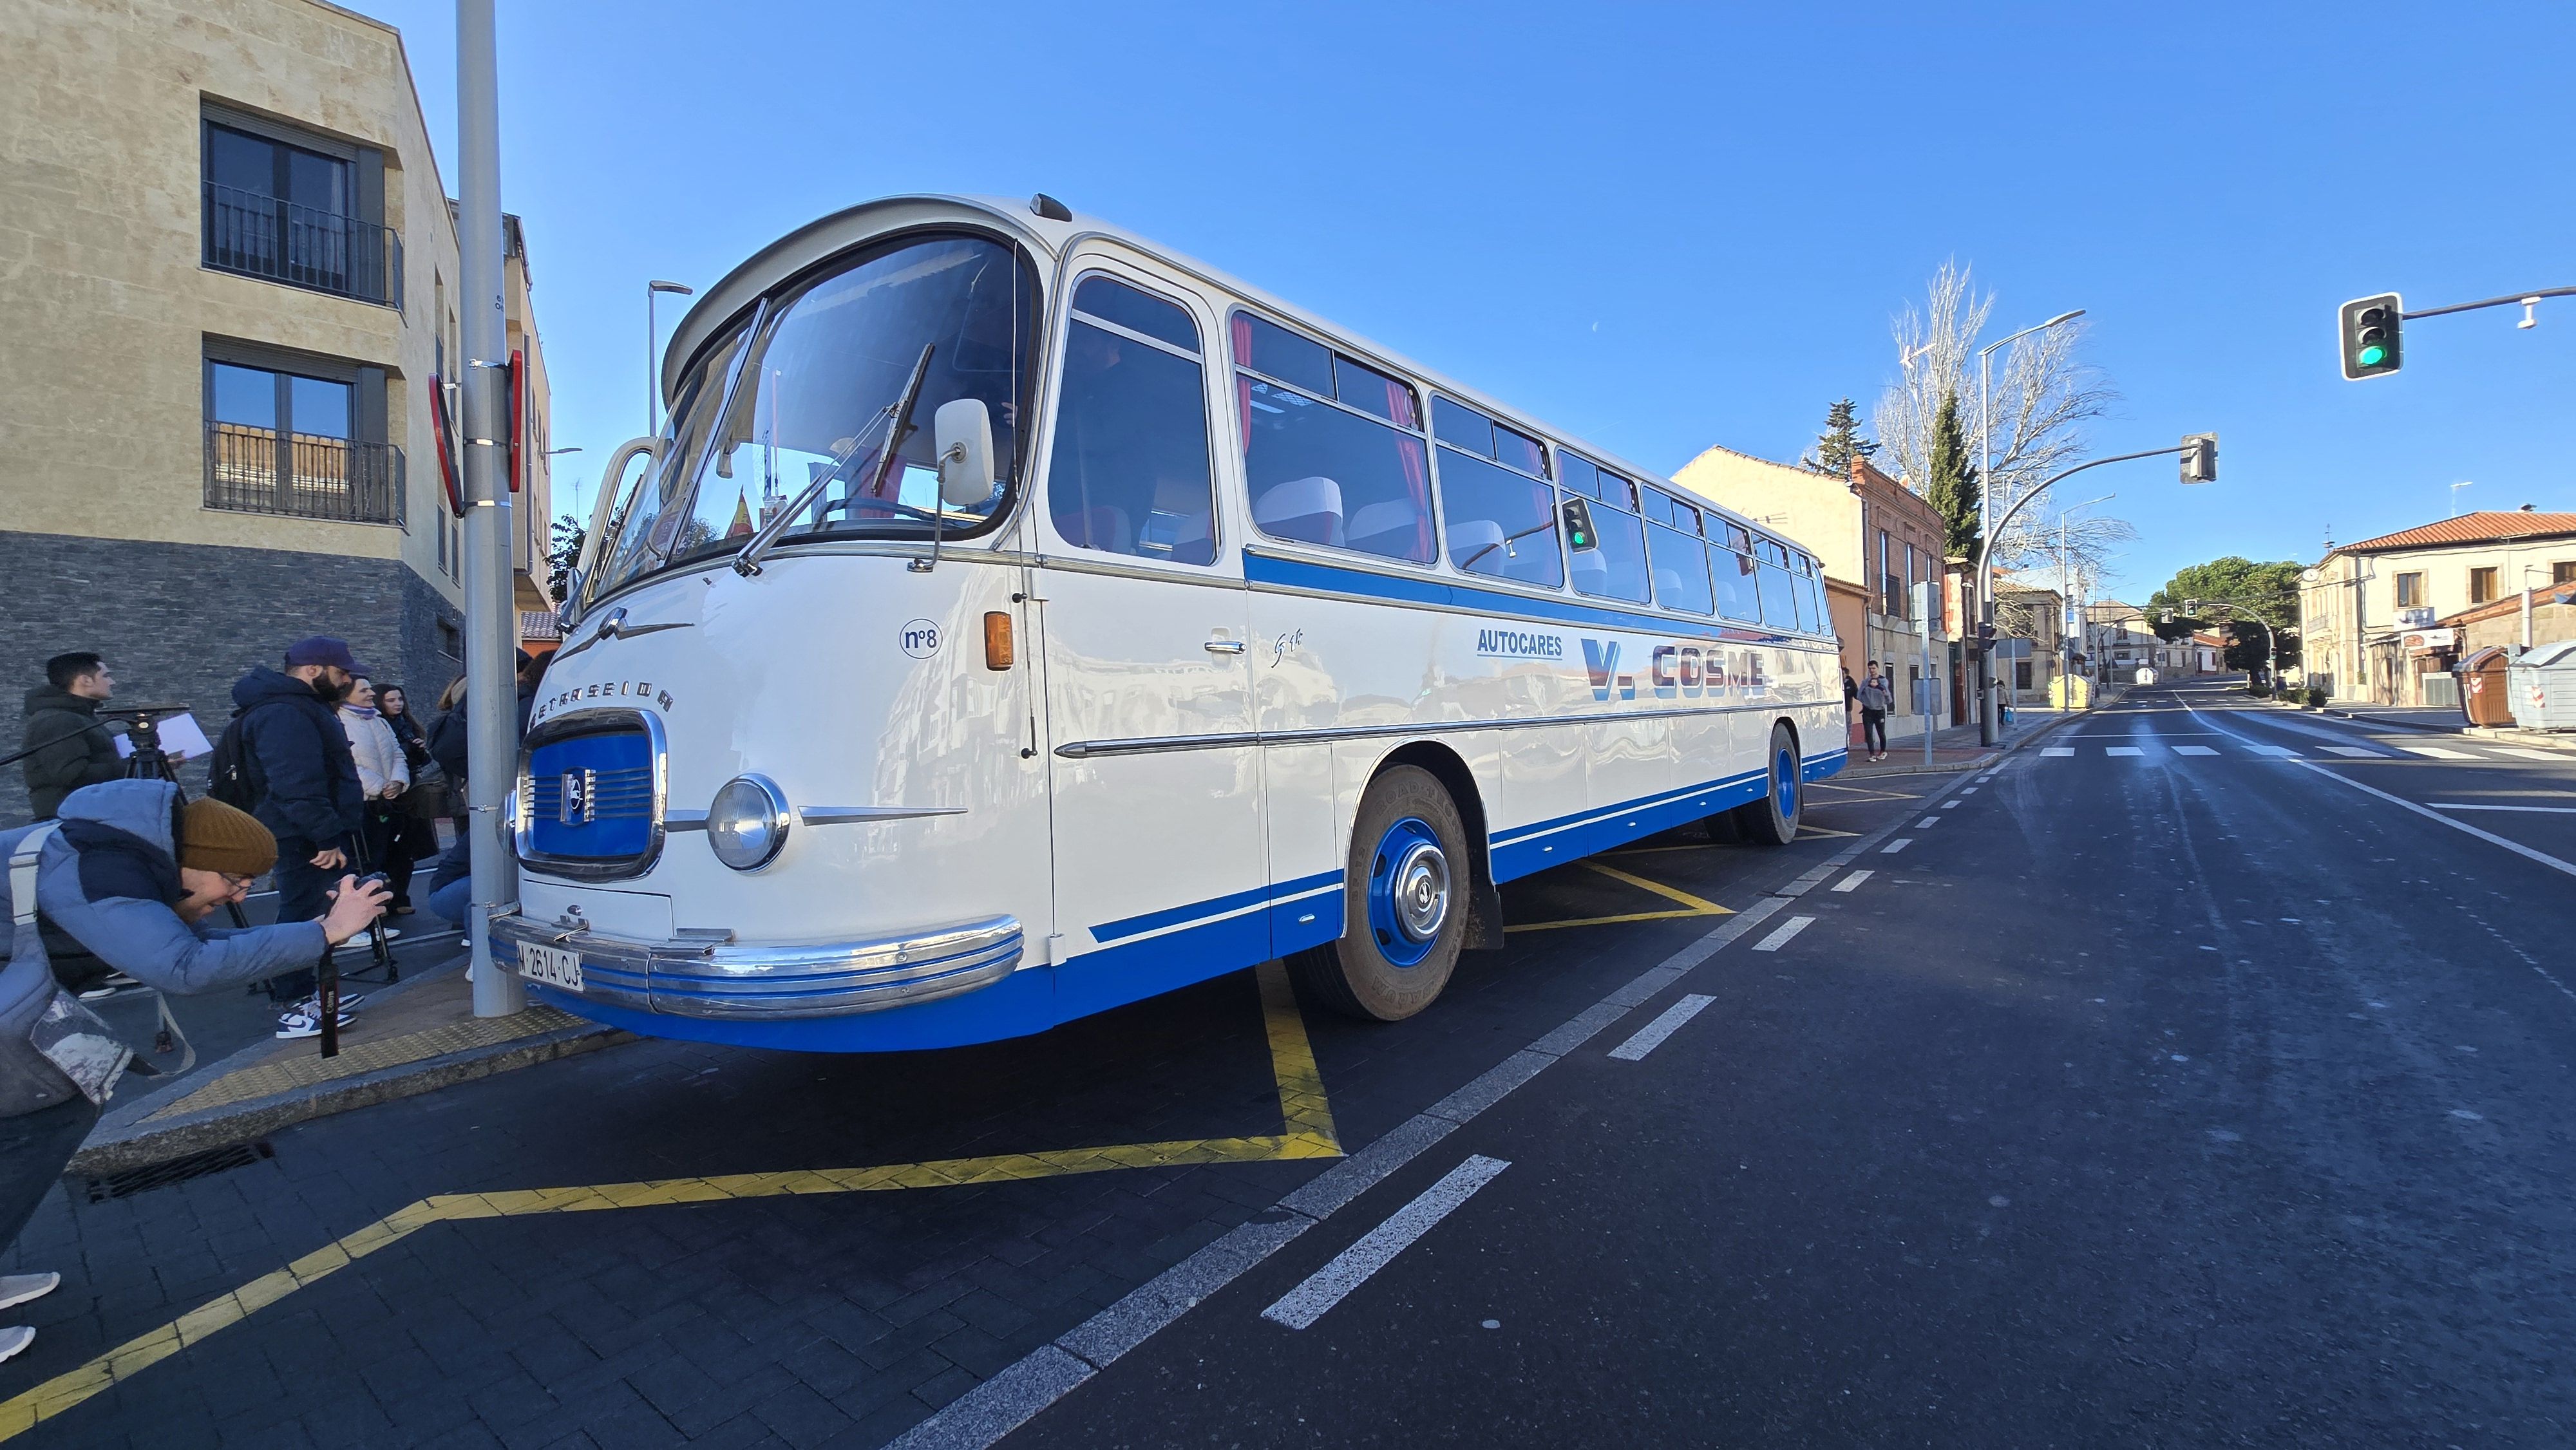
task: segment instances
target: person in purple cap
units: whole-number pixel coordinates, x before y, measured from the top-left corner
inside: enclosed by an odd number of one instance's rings
[[[273,880],[278,894],[277,921],[300,921],[320,917],[329,907],[329,891],[353,865],[355,836],[361,825],[364,795],[349,740],[335,712],[357,676],[370,673],[338,638],[310,637],[296,642],[285,651],[283,671],[256,667],[234,686],[235,715],[254,816],[278,838]],[[314,969],[309,967],[270,980],[271,999],[285,1005],[276,1035],[282,1039],[317,1035],[320,1028]]]

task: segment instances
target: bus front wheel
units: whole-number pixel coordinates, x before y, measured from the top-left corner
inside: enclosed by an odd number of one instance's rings
[[[1345,882],[1345,933],[1339,941],[1293,954],[1286,961],[1299,986],[1315,999],[1345,1015],[1377,1021],[1399,1021],[1427,1008],[1446,986],[1464,942],[1473,876],[1461,818],[1445,787],[1429,771],[1399,765],[1376,777],[1363,797],[1355,820]]]
[[[1775,722],[1766,756],[1766,789],[1764,795],[1724,814],[1737,838],[1760,846],[1786,845],[1796,838],[1803,807],[1803,770],[1795,735],[1786,722]]]

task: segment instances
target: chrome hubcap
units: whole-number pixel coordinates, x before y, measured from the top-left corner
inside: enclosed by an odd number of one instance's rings
[[[1427,942],[1438,936],[1449,906],[1449,873],[1443,853],[1434,842],[1418,841],[1411,844],[1399,858],[1393,873],[1391,897],[1398,929],[1413,942]]]

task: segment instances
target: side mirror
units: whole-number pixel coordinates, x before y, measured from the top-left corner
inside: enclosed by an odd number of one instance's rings
[[[934,438],[942,501],[952,507],[972,507],[992,497],[995,486],[991,422],[985,403],[977,398],[958,398],[940,406],[934,417]]]
[[[1562,504],[1562,519],[1570,549],[1577,552],[1589,550],[1598,546],[1587,501],[1575,498],[1566,498]]]

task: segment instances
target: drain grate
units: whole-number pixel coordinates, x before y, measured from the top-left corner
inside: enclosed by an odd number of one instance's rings
[[[247,1166],[275,1157],[271,1143],[264,1141],[206,1150],[157,1164],[106,1175],[89,1177],[86,1181],[87,1199],[92,1203],[103,1202]]]

